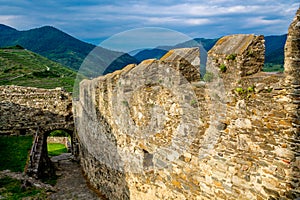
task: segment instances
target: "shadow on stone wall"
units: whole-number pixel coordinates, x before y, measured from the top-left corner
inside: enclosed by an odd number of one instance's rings
[[[79,136],[80,142],[81,164],[86,178],[91,186],[109,199],[121,199],[123,200],[130,199],[130,193],[127,182],[124,168],[121,157],[118,152],[117,144],[117,140],[112,132],[112,128],[96,106],[94,104],[95,112],[91,111],[82,110],[82,114],[78,116],[76,124],[78,129],[82,128],[91,133],[84,136]],[[82,123],[86,125],[82,127]],[[103,134],[99,134],[100,131]]]
[[[70,114],[66,116],[55,113],[39,108],[35,108],[29,107],[11,102],[0,102],[0,135],[34,135],[38,128],[44,130],[44,132],[49,131],[60,129],[65,129],[70,131],[74,131],[73,116]]]

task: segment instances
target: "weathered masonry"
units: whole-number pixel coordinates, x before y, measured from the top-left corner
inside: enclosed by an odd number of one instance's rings
[[[47,137],[51,131],[58,130],[64,130],[68,132],[73,139],[74,125],[72,106],[72,99],[71,95],[60,88],[48,90],[49,89],[43,89],[15,86],[0,86],[0,135],[33,135],[35,139],[30,156],[30,160],[27,166],[26,172],[31,175],[37,177],[45,176],[53,173],[51,167],[51,163],[48,157],[47,150]]]
[[[92,186],[111,199],[294,199],[300,196],[300,146],[299,142],[300,130],[300,115],[299,111],[300,99],[300,8],[289,29],[285,52],[285,73],[267,73],[261,72],[264,61],[264,36],[246,35],[232,35],[221,38],[208,54],[207,69],[204,81],[200,81],[198,49],[177,49],[169,51],[161,60],[147,60],[138,65],[130,65],[122,70],[96,79],[83,81],[80,86],[80,98],[75,107],[76,123],[81,150],[81,163],[84,171]]]

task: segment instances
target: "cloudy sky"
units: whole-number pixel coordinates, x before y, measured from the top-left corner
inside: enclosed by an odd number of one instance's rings
[[[103,40],[115,34],[135,28],[152,27],[160,27],[174,30],[192,37],[216,38],[225,35],[239,33],[249,33],[269,35],[277,35],[286,33],[289,25],[295,13],[299,6],[299,0],[204,0],[161,0],[157,1],[151,0],[140,1],[136,0],[123,1],[105,0],[59,0],[55,1],[51,0],[45,0],[41,1],[35,0],[0,0],[0,23],[8,25],[20,30],[25,30],[46,25],[50,25],[58,28],[79,39],[92,43],[97,44]]]

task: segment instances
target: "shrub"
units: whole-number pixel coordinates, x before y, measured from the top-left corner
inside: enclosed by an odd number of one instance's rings
[[[225,64],[221,64],[219,67],[220,71],[224,73],[225,72],[227,71],[227,68]]]
[[[244,89],[241,87],[235,88],[235,92],[240,95],[245,97],[249,98],[251,97],[251,93],[255,92],[254,91],[254,86],[250,86],[246,89]]]
[[[68,137],[68,133],[62,130],[54,130],[56,131],[52,131],[49,136],[56,137]]]
[[[197,101],[198,100],[195,99],[191,100],[190,104],[192,107],[196,107],[197,105]]]
[[[226,56],[226,60],[235,60],[236,56],[236,54],[231,54]]]
[[[254,88],[255,87],[251,86],[247,88],[247,91],[250,92],[254,92]]]
[[[52,71],[41,71],[37,72],[33,72],[32,75],[36,77],[43,78],[47,78],[45,77],[51,78],[55,78],[60,77],[60,74],[58,73],[56,73]]]
[[[19,49],[23,50],[25,48],[20,45],[17,45],[16,44],[15,49]]]
[[[247,53],[247,55],[251,57],[255,55],[254,54],[252,50],[248,50]]]
[[[128,101],[124,100],[123,102],[122,100],[122,104],[127,107],[129,107],[129,105]]]
[[[244,93],[245,92],[243,88],[239,87],[235,89],[236,92],[240,94]]]

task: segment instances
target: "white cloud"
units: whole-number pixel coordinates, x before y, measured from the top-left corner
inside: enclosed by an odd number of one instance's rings
[[[11,24],[12,22],[13,21],[17,19],[19,17],[15,15],[0,15],[0,21],[5,24]]]
[[[283,20],[277,19],[269,20],[267,19],[263,19],[265,18],[260,16],[258,17],[257,17],[249,19],[246,20],[246,25],[249,27],[255,26],[259,26],[274,25],[279,24],[283,22]]]
[[[17,25],[19,25],[22,19],[22,16],[16,15],[0,15],[0,23],[10,26],[17,27]]]
[[[211,20],[207,19],[199,18],[190,18],[192,19],[188,19],[184,22],[186,22],[186,24],[193,25],[204,25],[212,23]]]
[[[72,1],[64,0],[57,1],[47,0],[41,1],[17,0],[13,1],[1,0],[0,9],[0,23],[8,24],[18,29],[32,28],[46,24],[55,26],[73,35],[84,39],[102,37],[108,37],[113,34],[134,28],[149,26],[158,26],[173,29],[188,34],[210,37],[218,37],[226,34],[239,33],[273,34],[277,32],[280,34],[287,32],[287,28],[299,6],[299,0],[278,0],[274,1],[270,0],[243,0],[239,1],[235,0],[164,0],[156,1],[152,0],[140,1],[134,0],[126,1],[92,0],[82,1],[76,0]]]

